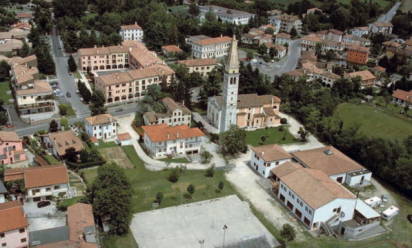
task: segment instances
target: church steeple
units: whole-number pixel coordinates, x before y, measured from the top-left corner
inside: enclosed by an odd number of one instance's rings
[[[238,47],[238,40],[237,40],[235,35],[233,35],[233,39],[232,40],[231,45],[227,58],[225,62],[225,71],[228,73],[238,73],[239,71]]]

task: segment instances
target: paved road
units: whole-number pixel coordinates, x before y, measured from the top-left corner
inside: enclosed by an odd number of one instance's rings
[[[377,20],[379,22],[390,22],[392,20],[401,4],[401,2],[396,2],[393,7],[385,14],[381,15]]]
[[[80,96],[76,94],[77,86],[75,80],[73,76],[69,74],[67,62],[69,57],[65,55],[63,51],[62,44],[58,35],[55,26],[51,36],[52,50],[52,54],[55,62],[56,68],[56,73],[60,88],[62,92],[67,99],[71,104],[73,108],[76,112],[77,117],[87,116],[91,114],[88,106],[80,101]],[[71,95],[71,97],[67,97],[66,94],[68,91]]]

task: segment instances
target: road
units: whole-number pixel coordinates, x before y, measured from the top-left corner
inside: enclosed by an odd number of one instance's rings
[[[89,107],[80,100],[80,96],[76,93],[77,89],[77,85],[73,76],[69,74],[67,62],[69,57],[64,54],[62,44],[58,35],[55,26],[51,36],[52,50],[52,54],[55,62],[56,68],[56,74],[59,84],[60,89],[66,98],[68,102],[70,102],[73,108],[76,112],[77,117],[82,117],[89,116],[90,112]],[[69,92],[71,96],[67,98],[66,93]]]
[[[380,16],[377,20],[379,22],[390,22],[392,20],[401,4],[401,2],[396,2],[393,7],[386,13]]]

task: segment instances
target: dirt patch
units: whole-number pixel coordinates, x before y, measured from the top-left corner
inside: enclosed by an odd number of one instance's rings
[[[110,161],[114,162],[118,165],[123,168],[133,168],[133,165],[124,152],[121,147],[111,147],[109,148],[104,148],[100,149],[100,152],[106,161]]]

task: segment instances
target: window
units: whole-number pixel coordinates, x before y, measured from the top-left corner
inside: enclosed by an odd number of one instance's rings
[[[21,233],[25,232],[25,228],[21,228],[23,229],[19,229],[19,233]]]
[[[51,191],[51,188],[46,188],[46,192]]]
[[[2,243],[2,247],[6,247],[7,245],[7,243]]]
[[[61,186],[58,185],[54,186],[55,191],[56,190],[61,188],[59,187]]]
[[[24,243],[28,240],[26,238],[22,238],[21,241],[21,243]]]
[[[5,234],[4,233],[0,233],[0,238],[4,238]]]

